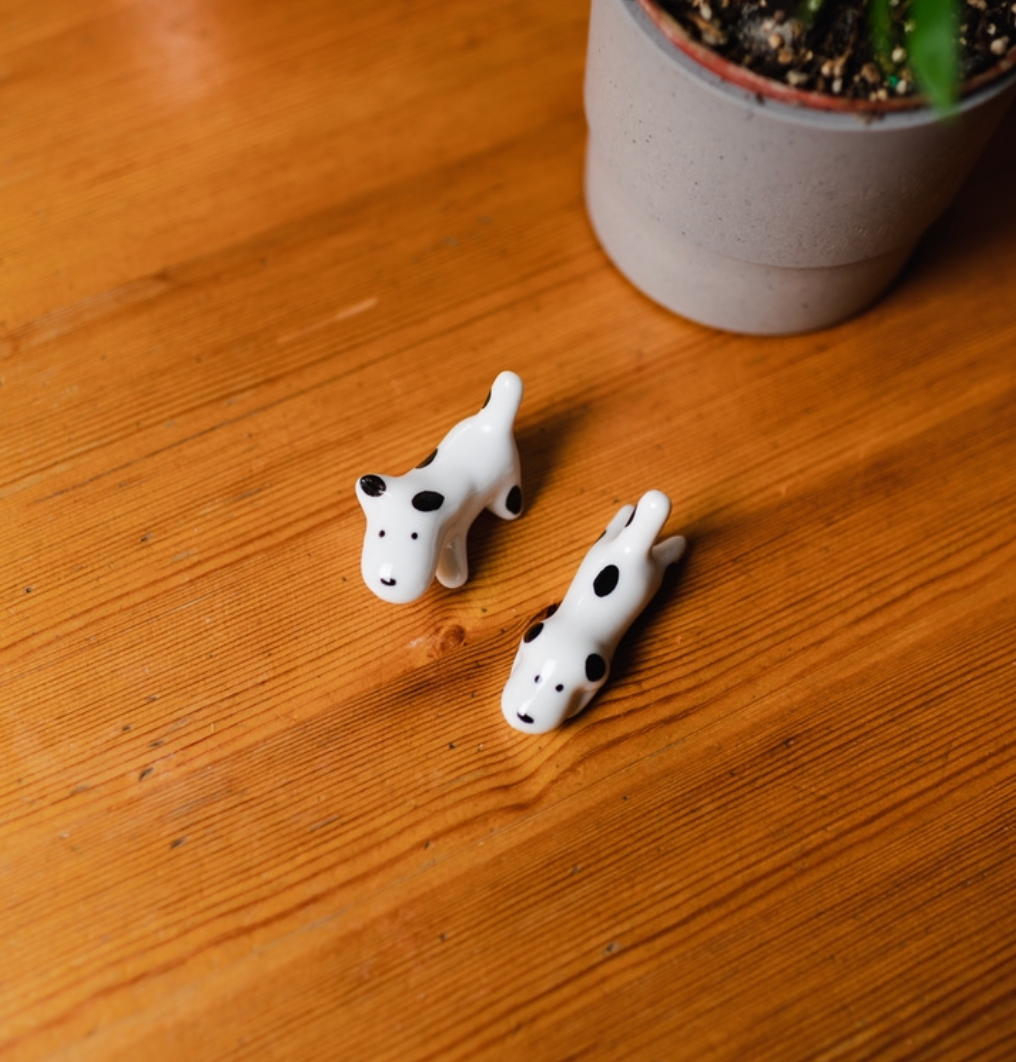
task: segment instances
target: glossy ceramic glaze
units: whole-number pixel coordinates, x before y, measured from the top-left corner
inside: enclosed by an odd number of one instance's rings
[[[503,519],[514,520],[522,511],[519,458],[512,428],[524,390],[519,375],[507,371],[498,374],[482,410],[455,425],[421,464],[402,476],[367,474],[358,479],[355,492],[367,519],[360,571],[367,586],[384,601],[405,604],[422,596],[436,576],[442,585],[456,589],[468,579],[467,537],[470,526],[484,507]]]
[[[521,731],[534,734],[547,732],[582,711],[607,681],[615,649],[628,628],[658,590],[667,566],[677,560],[685,549],[685,538],[675,536],[656,542],[671,509],[670,499],[660,491],[650,491],[641,498],[637,506],[626,505],[620,510],[584,558],[560,606],[549,610],[548,617],[530,627],[522,639],[502,696],[502,712],[508,724]]]

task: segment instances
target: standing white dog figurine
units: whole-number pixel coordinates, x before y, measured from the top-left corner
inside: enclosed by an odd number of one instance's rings
[[[357,481],[356,494],[368,521],[360,567],[366,585],[383,600],[394,603],[408,603],[423,595],[435,576],[445,587],[456,588],[464,584],[468,577],[467,534],[473,521],[484,507],[504,519],[514,520],[522,511],[519,457],[512,429],[524,389],[519,375],[505,370],[497,376],[482,410],[458,423],[418,467],[401,476],[364,475]]]
[[[524,635],[502,696],[502,712],[512,727],[527,733],[545,733],[582,711],[606,681],[615,649],[627,629],[658,590],[667,566],[682,556],[686,543],[682,535],[655,542],[669,515],[672,501],[660,491],[650,491],[641,498],[637,507],[623,506],[584,558],[562,602],[544,621],[534,624]]]

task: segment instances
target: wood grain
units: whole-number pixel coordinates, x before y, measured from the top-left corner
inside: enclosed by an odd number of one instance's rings
[[[1016,1052],[1016,535],[1016,337],[1013,118],[895,289],[864,316],[822,333],[780,340],[725,336],[674,318],[642,298],[611,267],[592,236],[582,207],[584,2],[380,4],[2,0],[0,184],[0,1057],[16,1060],[231,1059],[1005,1060]],[[518,370],[527,385],[517,427],[528,510],[516,524],[482,516],[471,535],[469,585],[396,608],[373,599],[358,578],[363,521],[351,487],[363,472],[404,472],[477,405],[501,368]],[[566,587],[579,560],[617,507],[652,487],[667,491],[690,550],[622,645],[610,686],[574,724],[537,739],[508,730],[497,701],[522,631]]]

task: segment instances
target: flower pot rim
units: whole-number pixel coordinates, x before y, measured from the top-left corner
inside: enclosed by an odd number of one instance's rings
[[[668,42],[696,63],[724,81],[764,98],[816,111],[851,113],[870,117],[900,112],[910,112],[930,109],[924,97],[919,95],[883,100],[872,100],[838,97],[797,88],[757,73],[722,56],[707,46],[693,39],[683,27],[654,0],[635,0]],[[961,102],[999,79],[1016,68],[1016,45],[994,67],[964,82]]]

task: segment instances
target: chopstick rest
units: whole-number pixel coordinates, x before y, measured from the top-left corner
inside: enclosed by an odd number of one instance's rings
[[[363,581],[383,601],[406,604],[422,596],[435,577],[447,588],[461,587],[468,579],[467,534],[474,520],[484,508],[509,521],[519,517],[522,507],[519,457],[512,430],[523,392],[523,382],[515,372],[503,371],[496,377],[482,410],[456,424],[420,465],[401,476],[369,474],[359,478],[355,493],[368,521],[360,560]]]
[[[671,511],[671,500],[659,490],[644,494],[636,507],[628,505],[621,508],[581,563],[560,606],[552,609],[548,617],[530,627],[523,637],[502,695],[502,712],[507,722],[518,730],[532,734],[546,733],[582,711],[607,681],[614,652],[623,635],[659,588],[666,568],[682,555],[687,541],[680,535],[655,542]]]

